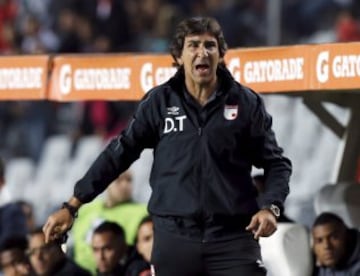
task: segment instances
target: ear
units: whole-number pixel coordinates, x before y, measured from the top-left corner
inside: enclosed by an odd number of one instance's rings
[[[177,62],[180,66],[183,65],[183,61],[182,61],[181,57],[177,57],[176,60]]]

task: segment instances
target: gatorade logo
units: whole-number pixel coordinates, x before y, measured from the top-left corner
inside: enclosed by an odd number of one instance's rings
[[[325,83],[329,81],[330,77],[337,79],[344,78],[353,78],[360,77],[360,55],[356,55],[352,54],[348,55],[336,55],[332,58],[330,58],[330,51],[323,51],[318,54],[316,65],[316,72],[317,80],[321,83]]]
[[[240,67],[241,61],[240,63],[240,58],[231,58],[229,62],[227,67],[230,72],[236,81],[240,82],[241,80],[241,71]]]
[[[324,83],[328,81],[329,77],[329,51],[322,51],[318,56],[316,64],[316,72],[317,78],[320,83]]]
[[[265,60],[249,61],[244,64],[244,74],[243,78],[246,83],[262,83],[280,81],[285,81],[302,80],[304,77],[304,57],[297,57],[295,58],[273,59]]]
[[[114,90],[129,89],[131,88],[130,77],[132,72],[130,68],[126,67],[98,68],[79,68],[73,71],[70,64],[65,64],[61,66],[60,71],[59,77],[60,81],[60,90],[62,94],[66,95],[70,93],[73,86],[76,91],[87,90]]]
[[[60,83],[59,82],[60,88],[60,92],[65,95],[69,94],[71,90],[71,76],[72,70],[70,65],[68,64],[66,64],[61,67],[59,75]]]
[[[169,79],[176,73],[177,69],[174,67],[163,67],[153,68],[153,63],[146,63],[141,67],[140,76],[140,84],[143,91],[145,93],[155,86],[161,84],[165,82]]]
[[[0,68],[0,90],[9,89],[39,89],[43,87],[43,82],[42,80],[44,72],[44,69],[40,67],[15,67],[11,68]]]

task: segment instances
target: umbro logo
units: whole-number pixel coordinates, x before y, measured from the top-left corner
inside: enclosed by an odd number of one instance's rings
[[[170,106],[172,107],[167,107],[167,114],[170,115],[179,115],[179,112],[180,108],[176,106]]]
[[[259,268],[260,267],[265,267],[265,266],[262,260],[258,259],[257,261],[256,259],[256,262]]]

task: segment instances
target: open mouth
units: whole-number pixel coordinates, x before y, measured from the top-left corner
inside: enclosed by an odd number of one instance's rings
[[[198,72],[203,73],[205,73],[209,71],[210,67],[208,64],[199,64],[195,66],[195,68]]]

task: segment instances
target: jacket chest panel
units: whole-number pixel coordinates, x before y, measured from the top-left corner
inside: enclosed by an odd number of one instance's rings
[[[184,103],[175,103],[169,104],[162,111],[162,116],[159,129],[161,138],[160,143],[165,142],[170,146],[180,146],[184,145],[189,146],[188,142],[193,144],[197,141],[204,141],[212,147],[234,147],[241,140],[247,139],[248,133],[247,127],[248,125],[248,118],[244,116],[237,106],[227,106],[223,104],[219,104],[212,108],[205,108],[201,111],[192,109],[188,106],[184,107]]]

